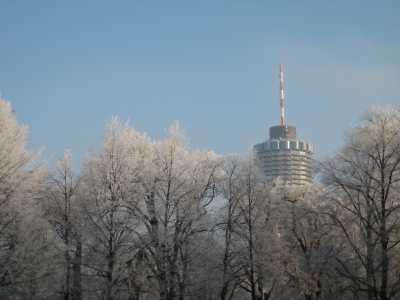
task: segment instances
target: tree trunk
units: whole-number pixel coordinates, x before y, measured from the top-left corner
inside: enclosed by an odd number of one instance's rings
[[[113,300],[113,284],[114,286],[113,279],[114,259],[114,251],[111,249],[109,252],[108,263],[107,282],[107,300]],[[109,242],[109,243],[111,247],[113,240],[111,236]]]
[[[375,289],[374,279],[373,258],[374,252],[373,254],[374,244],[372,234],[372,227],[371,223],[372,215],[372,209],[371,205],[367,200],[367,205],[366,236],[367,240],[366,242],[367,246],[366,269],[366,276],[367,287],[368,291],[367,296],[369,300],[375,299],[376,287]]]
[[[140,298],[140,296],[142,285],[143,284],[141,276],[142,276],[141,272],[137,272],[136,277],[134,283],[134,300],[139,300]],[[144,258],[144,254],[142,250],[140,250],[137,255],[136,270],[137,271],[141,269]]]
[[[66,272],[65,287],[64,300],[69,300],[70,296],[70,263],[71,265],[69,251],[68,246],[68,242],[66,246],[67,248],[65,252],[66,268]]]
[[[82,251],[82,245],[81,236],[79,233],[77,236],[77,244],[74,261],[73,262],[73,284],[71,292],[72,300],[82,300],[82,292],[81,277],[81,273]]]
[[[113,215],[114,217],[113,211],[111,211],[110,216],[110,230],[108,244],[108,255],[107,259],[108,259],[107,281],[107,300],[113,300],[114,298],[113,294],[114,286],[113,278],[115,254],[113,245],[114,243],[114,224]]]
[[[223,284],[220,295],[221,299],[221,300],[225,300],[228,292],[229,281],[228,278],[228,260],[230,253],[231,232],[232,228],[232,206],[231,201],[233,200],[229,200],[228,216],[227,225],[225,232],[225,248],[223,262]]]

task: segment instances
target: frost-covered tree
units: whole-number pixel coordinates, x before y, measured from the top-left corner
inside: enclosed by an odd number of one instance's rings
[[[222,230],[221,238],[222,242],[223,253],[221,269],[222,270],[221,289],[220,296],[222,300],[229,298],[234,295],[235,289],[240,284],[240,268],[235,269],[233,263],[236,256],[234,250],[234,233],[239,221],[239,212],[238,207],[239,201],[244,195],[244,190],[243,183],[239,176],[244,162],[242,157],[238,155],[228,155],[223,161],[221,165],[221,178],[218,189],[220,197],[222,198],[224,202],[220,209],[217,227]]]
[[[207,208],[215,195],[215,177],[217,166],[217,161],[213,152],[205,151],[191,151],[183,133],[176,122],[170,129],[165,139],[153,145],[153,161],[141,183],[142,198],[138,206],[131,211],[144,225],[144,230],[135,230],[136,234],[142,245],[146,263],[149,271],[148,278],[152,278],[153,288],[151,292],[161,299],[182,299],[201,295],[203,291],[198,289],[200,285],[196,282],[199,269],[199,261],[195,259],[204,248],[202,244],[211,223]]]
[[[269,200],[268,196],[269,184],[252,157],[247,158],[231,155],[224,159],[221,169],[221,180],[219,186],[219,191],[224,204],[221,208],[218,225],[222,232],[221,236],[223,251],[221,267],[222,273],[222,279],[220,295],[220,299],[230,299],[238,296],[238,287],[250,295],[252,299],[264,299],[268,296],[272,284],[268,286],[271,276],[267,275],[268,240],[271,232],[268,221],[270,213]]]
[[[83,170],[84,174],[84,186],[83,201],[87,218],[88,242],[89,253],[86,258],[87,274],[89,289],[88,293],[104,295],[105,299],[112,300],[122,289],[129,278],[127,268],[134,247],[133,232],[138,225],[138,221],[130,211],[135,209],[137,185],[140,180],[140,175],[145,166],[145,162],[151,155],[148,138],[132,128],[127,124],[122,124],[117,118],[113,118],[107,126],[104,134],[102,147],[99,151],[91,150],[84,162]]]
[[[28,135],[28,127],[18,125],[16,112],[12,111],[10,103],[0,98],[0,287],[1,291],[23,290],[32,295],[40,292],[40,286],[36,286],[37,282],[46,275],[43,262],[45,261],[44,255],[47,243],[46,238],[46,225],[42,220],[40,211],[35,201],[38,184],[38,179],[41,174],[41,166],[35,165],[40,154],[40,150],[30,152],[25,149]]]
[[[278,266],[280,277],[276,285],[275,297],[279,297],[295,299],[311,299],[338,298],[335,288],[336,282],[334,282],[335,273],[332,269],[333,251],[334,245],[331,234],[332,226],[329,215],[330,205],[326,191],[316,184],[295,185],[285,184],[277,179],[271,193],[274,209],[274,218],[277,226],[275,244],[277,251],[272,255]]]
[[[239,226],[236,227],[235,234],[237,237],[236,245],[238,253],[238,257],[236,263],[240,265],[243,271],[243,279],[240,284],[240,287],[249,292],[253,300],[260,299],[264,300],[269,291],[266,288],[266,259],[268,252],[267,238],[269,233],[268,222],[270,214],[270,202],[268,196],[268,183],[263,173],[257,166],[253,158],[251,156],[246,162],[240,175],[243,186],[243,197],[239,198],[238,208],[240,216]]]
[[[364,125],[352,127],[345,135],[345,145],[331,158],[327,159],[320,164],[320,169],[322,181],[331,192],[331,196],[335,199],[335,206],[330,213],[340,233],[337,237],[339,246],[337,250],[336,257],[338,264],[337,268],[341,275],[350,281],[346,289],[353,293],[354,297],[385,300],[399,298],[400,280],[399,276],[400,254],[400,226],[399,222],[400,210],[400,109],[389,106],[385,107],[374,106],[360,117]]]
[[[79,202],[78,190],[81,179],[81,177],[74,172],[72,164],[72,153],[67,149],[64,154],[58,161],[57,167],[55,171],[49,173],[42,194],[42,204],[45,210],[47,219],[52,226],[57,237],[54,241],[55,257],[58,257],[60,264],[58,271],[62,279],[60,279],[60,290],[65,300],[82,298],[81,287],[82,235],[82,211]]]

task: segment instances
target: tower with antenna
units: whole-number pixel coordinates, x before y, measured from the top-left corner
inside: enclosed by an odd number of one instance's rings
[[[270,127],[269,132],[269,140],[258,144],[254,146],[254,151],[258,158],[261,167],[268,179],[273,179],[280,177],[287,183],[303,185],[307,182],[313,182],[313,157],[314,147],[311,143],[303,141],[297,139],[296,134],[296,126],[285,125],[284,107],[285,105],[284,99],[285,99],[283,75],[283,65],[281,62],[279,66],[280,90],[279,94],[281,111],[281,125]]]

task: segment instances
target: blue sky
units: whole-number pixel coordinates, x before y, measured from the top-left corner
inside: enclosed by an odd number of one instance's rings
[[[280,123],[278,66],[281,59],[284,65],[286,124],[297,126],[298,138],[314,143],[316,159],[330,154],[343,144],[343,132],[351,124],[358,124],[358,115],[377,103],[400,106],[400,1],[14,1],[0,0],[0,96],[10,101],[20,123],[29,125],[30,131],[28,149],[36,149],[45,146],[42,158],[57,160],[66,148],[73,151],[75,164],[79,165],[90,144],[99,149],[106,122],[113,116],[129,121],[136,129],[147,133],[153,139],[163,139],[166,130],[176,119],[181,123],[193,148],[214,150],[217,154],[248,153],[251,145],[264,141],[270,127]]]

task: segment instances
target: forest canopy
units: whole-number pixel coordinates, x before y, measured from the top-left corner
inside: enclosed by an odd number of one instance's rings
[[[278,178],[268,181],[260,169],[256,153],[246,156],[234,155],[220,156],[211,151],[191,149],[184,132],[176,121],[167,132],[164,139],[155,141],[117,118],[113,118],[106,124],[101,147],[89,149],[78,173],[72,166],[72,153],[67,149],[53,169],[40,161],[40,150],[27,151],[28,127],[19,125],[9,101],[0,99],[0,299],[171,299],[386,299],[398,299],[400,295],[400,229],[398,220],[400,216],[400,108],[375,106],[361,115],[362,125],[352,127],[345,133],[344,144],[333,156],[315,162],[316,179],[314,184],[293,185]]]

